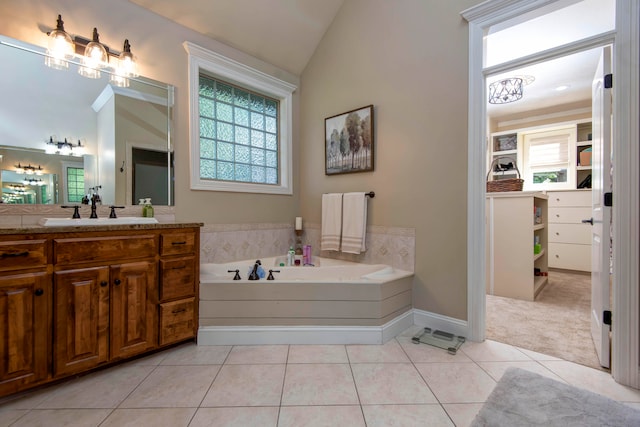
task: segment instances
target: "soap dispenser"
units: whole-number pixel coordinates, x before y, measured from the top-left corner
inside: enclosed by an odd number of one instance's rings
[[[154,217],[154,209],[151,203],[151,198],[146,198],[145,200],[145,204],[143,210],[143,217],[147,217],[151,218]]]

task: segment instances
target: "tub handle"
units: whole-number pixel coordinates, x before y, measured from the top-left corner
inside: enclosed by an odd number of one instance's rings
[[[235,270],[228,270],[229,273],[235,273],[233,280],[241,280],[241,278],[239,274],[239,270],[237,269]]]
[[[267,280],[274,280],[274,277],[272,273],[280,273],[280,270],[271,270],[270,268],[269,272],[269,276],[268,274]]]

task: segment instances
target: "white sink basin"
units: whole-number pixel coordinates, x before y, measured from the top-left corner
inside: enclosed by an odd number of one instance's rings
[[[43,218],[39,220],[39,225],[52,227],[55,226],[97,226],[120,225],[149,224],[157,224],[158,222],[156,218],[139,217],[125,217],[111,218],[105,217],[107,218],[82,218],[78,219],[66,218]]]

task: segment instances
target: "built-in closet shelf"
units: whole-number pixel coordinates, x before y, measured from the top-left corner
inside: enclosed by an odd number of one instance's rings
[[[487,294],[530,301],[534,300],[536,295],[547,282],[548,264],[548,195],[538,192],[522,192],[487,193],[486,199],[487,223]],[[534,240],[538,240],[541,248],[540,253],[534,254]],[[537,207],[541,223],[535,223],[533,217]]]
[[[592,170],[592,166],[578,166],[577,165],[576,170],[580,171],[583,170]]]
[[[548,281],[548,276],[534,276],[534,297],[538,295],[538,294],[547,283]]]
[[[585,141],[577,141],[576,144],[578,147],[585,146],[591,146],[593,142],[592,140],[589,140]]]
[[[510,150],[494,151],[493,153],[494,157],[503,156],[503,155],[506,156],[510,155],[517,154],[517,149],[512,149],[514,150]]]
[[[535,261],[547,254],[543,248],[540,253],[536,254],[534,254],[534,261]]]

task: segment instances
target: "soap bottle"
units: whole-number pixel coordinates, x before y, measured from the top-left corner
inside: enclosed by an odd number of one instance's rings
[[[295,251],[293,248],[293,246],[291,246],[288,252],[287,257],[287,266],[292,266],[294,265]]]
[[[145,200],[145,204],[143,210],[143,216],[151,218],[154,217],[154,209],[151,203],[151,198],[146,198]]]

